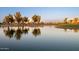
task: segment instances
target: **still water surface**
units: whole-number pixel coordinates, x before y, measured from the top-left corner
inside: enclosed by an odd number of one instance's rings
[[[15,51],[79,51],[79,29],[64,29],[56,28],[53,26],[46,26],[44,27],[6,27],[2,28],[1,26],[0,31],[0,50],[4,50]]]

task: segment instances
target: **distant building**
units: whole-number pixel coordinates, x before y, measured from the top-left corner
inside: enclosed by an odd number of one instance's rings
[[[66,21],[70,24],[79,24],[79,18],[71,18],[73,19],[69,19]]]

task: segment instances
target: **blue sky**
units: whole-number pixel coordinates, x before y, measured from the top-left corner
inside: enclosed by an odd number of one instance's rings
[[[70,18],[79,17],[79,8],[77,7],[0,7],[0,21],[2,21],[4,17],[5,16],[9,14],[10,14],[14,15],[16,11],[17,13],[18,11],[24,16],[30,17],[31,18],[34,14],[41,15],[42,19],[42,20],[46,21],[45,20],[51,21],[56,20],[62,20],[66,17]]]

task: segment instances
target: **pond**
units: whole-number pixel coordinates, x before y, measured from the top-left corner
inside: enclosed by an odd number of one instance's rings
[[[46,26],[42,27],[1,27],[0,30],[0,50],[3,51],[79,51],[79,29],[70,29],[62,28],[64,29],[53,27],[55,26]]]

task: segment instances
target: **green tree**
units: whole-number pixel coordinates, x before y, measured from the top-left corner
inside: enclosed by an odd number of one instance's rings
[[[10,14],[7,16],[5,16],[4,21],[4,22],[9,24],[10,23],[14,22],[13,16]]]
[[[28,17],[23,17],[22,20],[23,24],[25,22],[29,22]]]
[[[22,20],[22,18],[20,12],[16,12],[15,16],[14,14],[15,18],[15,19],[18,23],[19,24]]]
[[[32,19],[34,22],[38,22],[39,23],[41,19],[41,16],[37,15],[34,15],[32,18]]]
[[[64,21],[65,24],[67,24],[67,19],[69,18],[65,18]]]
[[[28,19],[28,17],[24,17],[24,21],[26,22],[30,21]]]
[[[10,21],[9,16],[5,16],[4,19],[4,23],[10,24],[9,23]]]
[[[13,17],[10,13],[9,16],[8,16],[10,20],[11,23],[15,22],[14,21]]]

